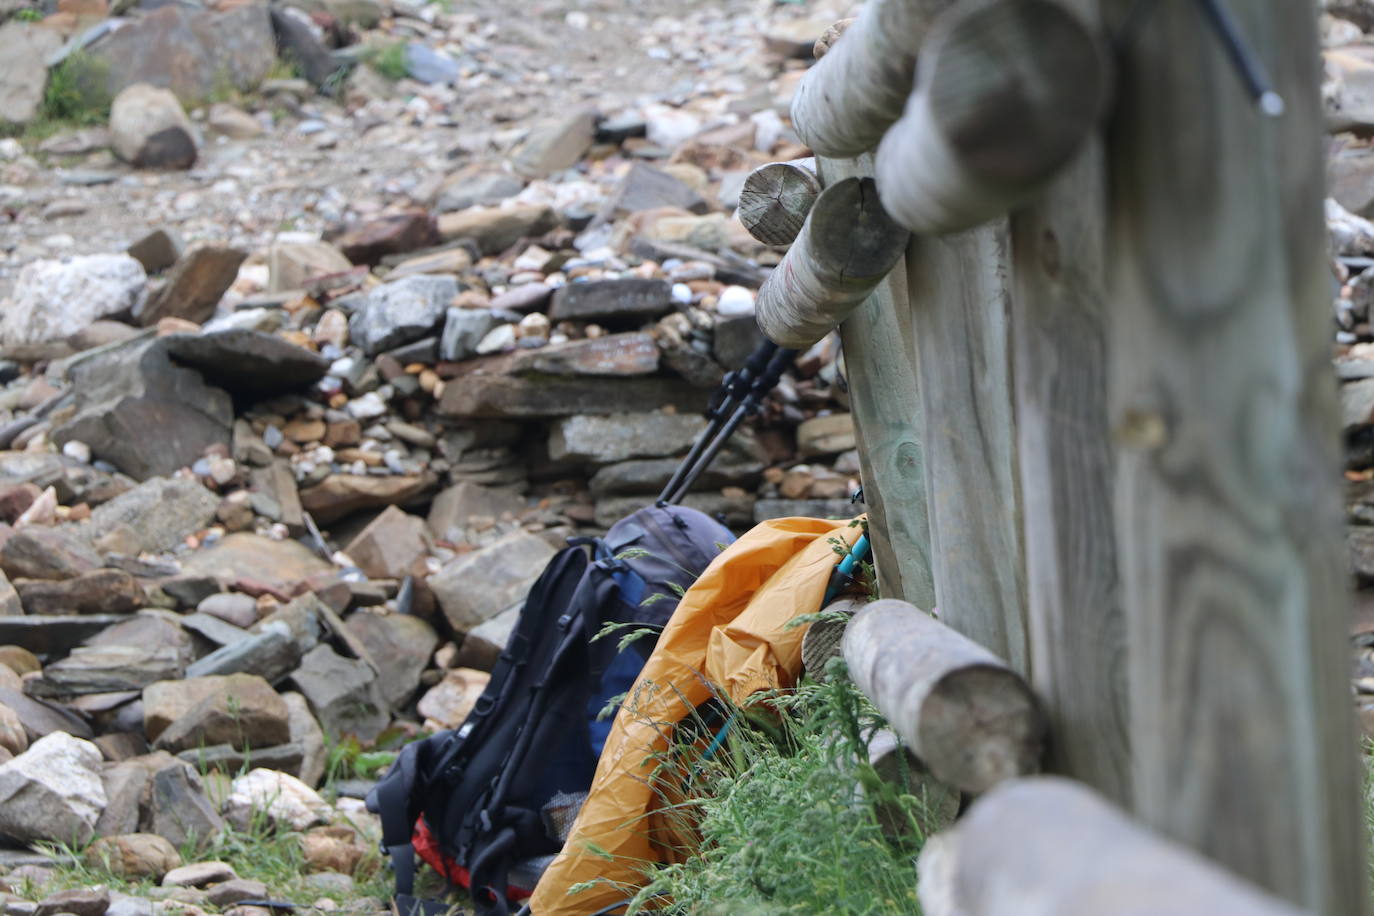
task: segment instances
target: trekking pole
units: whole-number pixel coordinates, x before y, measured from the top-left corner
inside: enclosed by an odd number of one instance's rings
[[[697,439],[660,494],[658,502],[670,502],[669,496],[677,490],[688,472],[692,469],[709,443],[715,438],[723,423],[733,412],[738,402],[747,396],[755,380],[766,371],[770,360],[779,347],[771,341],[765,341],[750,356],[742,367],[728,374],[708,407],[706,415],[710,422]]]
[[[764,397],[777,383],[782,374],[796,357],[798,351],[794,349],[778,348],[769,360],[763,372],[753,383],[747,395],[731,416],[725,425],[686,472],[680,475],[675,489],[666,489],[658,501],[662,504],[674,504],[684,495],[691,484],[710,464],[742,422],[760,409]]]

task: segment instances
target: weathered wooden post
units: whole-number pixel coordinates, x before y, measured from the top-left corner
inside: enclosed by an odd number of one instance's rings
[[[1028,622],[1032,683],[1045,702],[1053,734],[1047,768],[1084,781],[1120,805],[1131,804],[1124,619],[1121,606],[1112,506],[1113,458],[1107,406],[1107,354],[1105,252],[1106,202],[1101,140],[1095,135],[1088,138],[1072,163],[1054,180],[1044,196],[1011,216],[1014,289],[1012,320],[1019,456],[1024,510]],[[1098,22],[1098,0],[1066,0],[1065,5],[1092,27]]]
[[[1199,2],[1153,4],[1118,41],[1118,95],[1108,153],[1111,182],[1109,273],[1112,420],[1121,449],[1117,469],[1117,526],[1127,624],[1136,815],[1268,889],[1325,916],[1365,913],[1363,838],[1343,639],[1348,611],[1339,508],[1336,413],[1329,359],[1329,278],[1324,258],[1322,122],[1314,9],[1307,3],[1234,3],[1241,30],[1288,105],[1281,117],[1266,117],[1242,86]],[[1109,23],[1126,23],[1135,0],[1103,0]]]

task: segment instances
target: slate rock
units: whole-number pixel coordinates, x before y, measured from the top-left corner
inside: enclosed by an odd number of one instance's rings
[[[439,242],[437,228],[432,217],[424,209],[410,209],[402,212],[379,217],[344,227],[339,233],[326,236],[326,240],[332,243],[354,264],[377,265],[386,256],[406,253],[429,247]]]
[[[238,748],[230,744],[199,746],[179,752],[178,758],[196,767],[199,772],[216,772],[232,776],[242,773],[246,767],[251,765],[291,773],[298,772],[303,762],[303,748],[293,742],[267,747]]]
[[[309,651],[291,676],[292,682],[309,703],[323,729],[333,736],[354,735],[365,741],[374,739],[387,726],[389,719],[387,703],[381,693],[376,674],[366,662],[342,657],[327,645],[322,644]]]
[[[504,322],[503,318],[491,309],[448,308],[439,346],[439,358],[445,361],[457,362],[469,359],[477,355],[477,346],[489,332]]]
[[[152,834],[128,834],[102,837],[89,846],[83,856],[88,866],[103,870],[125,879],[149,878],[159,882],[166,873],[182,865],[181,855],[165,838]]]
[[[59,260],[38,260],[28,263],[21,269],[8,302],[0,315],[0,342],[10,345],[26,345],[66,339],[104,318],[130,313],[139,300],[146,283],[145,270],[135,259],[123,254],[98,254]]]
[[[37,615],[91,614],[116,614],[132,612],[145,605],[145,594],[137,579],[123,570],[106,568],[90,571],[65,580],[15,579],[14,586],[26,613]]]
[[[399,708],[413,696],[419,685],[421,674],[428,665],[439,642],[438,636],[430,624],[416,616],[405,614],[380,615],[361,611],[351,615],[344,624],[365,646],[369,657],[377,667],[381,693],[392,708]]]
[[[305,784],[312,787],[318,785],[325,774],[328,754],[324,733],[310,708],[307,700],[302,694],[292,691],[281,695],[288,708],[291,743],[301,749],[302,755],[300,766],[295,775]]]
[[[802,517],[833,519],[852,518],[859,514],[861,508],[852,503],[847,499],[800,499],[796,500],[780,499],[759,499],[754,506],[754,523],[777,518]]]
[[[175,334],[164,339],[173,361],[199,371],[207,382],[234,393],[257,397],[280,394],[311,385],[324,376],[330,363],[317,353],[271,334],[249,329],[230,329],[199,334]]]
[[[237,277],[239,267],[248,254],[241,249],[213,244],[199,244],[190,248],[170,270],[164,283],[135,308],[134,316],[144,327],[154,325],[164,318],[180,318],[202,324],[212,317],[220,300]]]
[[[435,210],[441,213],[459,211],[475,206],[494,206],[517,195],[523,190],[524,182],[515,176],[499,171],[482,170],[478,171],[463,171],[446,180],[434,202]]]
[[[417,475],[376,476],[348,474],[332,474],[317,485],[301,491],[300,498],[303,506],[320,525],[327,525],[358,511],[395,505],[407,505],[419,501],[436,486],[437,478],[431,473]]]
[[[495,207],[474,206],[461,211],[441,214],[437,221],[440,237],[446,241],[469,239],[483,255],[496,254],[506,249],[523,237],[539,236],[557,227],[559,219],[552,207],[533,205],[515,205]]]
[[[186,676],[194,678],[242,673],[257,675],[271,683],[277,682],[296,667],[301,657],[300,649],[289,628],[282,622],[253,633],[241,640],[222,647],[190,664],[186,669]]]
[[[180,235],[173,228],[159,228],[150,232],[129,246],[126,253],[140,263],[148,274],[153,274],[172,266],[181,256],[185,247]]]
[[[570,283],[555,291],[549,313],[550,319],[555,322],[566,320],[592,321],[600,323],[639,322],[660,317],[673,309],[671,286],[667,281],[658,279],[626,278]]]
[[[664,458],[660,459],[633,459],[601,467],[589,480],[588,487],[595,498],[633,494],[655,495],[661,492],[680,465],[680,459]],[[741,461],[738,456],[721,455],[697,477],[689,490],[694,491],[718,490],[731,485],[751,488],[756,485],[763,469],[762,464],[756,461]]]
[[[256,602],[252,597],[239,593],[218,593],[205,598],[197,607],[198,612],[212,616],[240,628],[246,629],[254,625],[258,619]]]
[[[187,104],[205,100],[228,86],[240,91],[251,91],[262,82],[275,64],[276,52],[266,4],[249,4],[218,12],[171,4],[162,6],[103,37],[86,49],[87,57],[106,74],[106,86],[111,96],[138,82],[169,89]]]
[[[495,520],[507,515],[514,516],[525,508],[525,502],[518,492],[508,489],[492,488],[469,482],[460,482],[438,494],[433,501],[427,520],[430,532],[437,538],[454,542],[462,541],[464,532],[475,516]]]
[[[13,20],[0,25],[0,124],[27,125],[38,117],[42,109],[47,81],[47,57],[60,48],[63,42],[61,34],[55,30],[32,23]]]
[[[12,579],[65,579],[74,577],[98,568],[101,564],[99,556],[69,528],[30,526],[13,533],[0,546],[0,570]]]
[[[389,283],[385,283],[371,290],[350,319],[350,334],[352,341],[370,355],[428,336],[442,321],[450,303],[460,290],[456,278],[440,275],[414,275]]]
[[[654,377],[626,378],[579,376],[553,376],[529,378],[499,374],[473,374],[449,381],[438,406],[438,413],[447,417],[479,419],[554,417],[588,414],[602,415],[656,410],[672,404],[680,413],[697,413],[704,409],[709,398],[708,393],[680,380]]]
[[[76,888],[58,892],[47,896],[39,902],[33,916],[58,916],[58,914],[71,914],[71,916],[105,916],[111,898],[108,889],[102,886],[95,887]]]
[[[556,461],[611,463],[633,458],[659,457],[686,452],[707,425],[702,416],[655,411],[643,413],[602,416],[572,416],[555,422],[550,433],[549,456]]]
[[[121,159],[138,168],[167,169],[189,169],[198,157],[199,136],[173,92],[140,82],[124,89],[114,98],[110,113],[111,147]]]
[[[164,877],[161,883],[165,887],[183,887],[202,888],[222,882],[236,879],[238,875],[230,864],[220,861],[206,861],[184,865],[170,871]]]
[[[511,359],[511,371],[557,375],[600,376],[634,376],[652,374],[659,369],[660,351],[652,335],[637,332],[611,335],[599,338],[574,340],[530,350],[517,351]]]
[[[68,370],[76,397],[74,415],[53,429],[51,439],[60,446],[75,439],[89,445],[93,453],[138,480],[167,475],[198,460],[211,445],[228,446],[233,417],[231,397],[223,391],[207,385],[197,372],[174,365],[162,340],[141,340],[84,361]],[[147,430],[158,430],[157,436],[146,435]]]
[[[668,173],[642,162],[633,164],[597,215],[596,222],[614,221],[637,212],[669,207],[703,215],[710,210],[710,205],[689,185]]]
[[[173,759],[153,774],[146,809],[146,824],[142,830],[163,836],[180,849],[189,844],[202,844],[223,831],[225,824],[216,807],[205,794],[203,783],[194,769],[183,762]]]
[[[591,110],[582,110],[569,113],[535,126],[511,155],[511,165],[518,174],[531,179],[541,179],[576,165],[591,147],[595,133],[596,113]]]
[[[206,893],[206,901],[216,907],[225,908],[247,900],[262,900],[269,899],[269,891],[265,883],[254,879],[235,878],[209,886]]]
[[[288,710],[283,700],[264,678],[246,674],[155,684],[144,690],[144,708],[145,726],[150,738],[156,738],[156,747],[176,753],[204,746],[227,744],[237,749],[280,745],[289,742]]]
[[[713,339],[713,355],[719,364],[729,370],[739,369],[764,341],[764,337],[752,315],[717,317],[714,328]]]
[[[21,615],[25,613],[19,594],[4,572],[0,570],[0,617]]]
[[[28,615],[20,617],[0,617],[0,646],[17,646],[36,653],[48,654],[65,652],[89,637],[114,624],[127,619],[126,615],[47,616]]]
[[[271,26],[284,59],[294,62],[309,84],[324,90],[339,68],[329,51],[316,36],[309,17],[293,15],[299,11],[288,8],[273,7],[270,12]]]
[[[345,547],[345,552],[362,571],[370,577],[381,579],[398,579],[417,571],[416,564],[428,554],[430,546],[428,532],[423,519],[408,514],[394,506],[388,506]]]
[[[54,732],[34,742],[27,751],[0,767],[0,833],[24,843],[51,841],[83,844],[93,835],[94,826],[106,801],[99,773],[101,754],[95,745],[62,732]]]
[[[57,733],[66,733],[78,738],[87,739],[92,738],[92,731],[85,721],[64,707],[28,696],[19,690],[0,687],[0,703],[17,713],[31,743],[46,736]]]
[[[182,676],[186,665],[176,647],[139,646],[97,646],[76,648],[65,658],[45,666],[42,677],[28,682],[25,689],[33,696],[59,697],[141,690],[150,683]]]
[[[417,81],[428,84],[453,84],[458,78],[461,72],[457,62],[447,55],[433,50],[421,42],[413,41],[404,46],[404,62],[408,75]]]
[[[451,626],[458,632],[467,632],[522,600],[555,551],[546,540],[523,531],[516,531],[483,548],[460,555],[430,577],[429,584]]]
[[[218,617],[206,613],[196,612],[182,617],[180,621],[183,630],[205,642],[197,642],[198,647],[207,644],[212,647],[208,651],[234,644],[249,637],[250,633],[247,629],[227,622]],[[254,612],[256,612],[256,602],[254,601]]]
[[[820,455],[835,455],[855,448],[855,430],[852,415],[845,413],[836,413],[809,419],[800,424],[796,430],[798,454],[802,459]]]
[[[269,292],[280,292],[305,288],[308,281],[320,277],[347,271],[354,265],[335,246],[323,241],[311,242],[276,242],[268,249]]]
[[[303,544],[292,540],[278,541],[248,532],[229,534],[212,547],[198,551],[187,558],[183,565],[184,571],[209,574],[227,584],[246,579],[254,580],[283,591],[288,591],[297,583],[317,574],[331,571],[333,567]]]
[[[147,765],[137,760],[125,760],[103,769],[101,779],[106,798],[106,804],[95,826],[96,836],[111,837],[137,833],[140,821],[140,811],[143,798],[150,784],[151,773]]]
[[[160,478],[148,481],[93,510],[88,530],[97,544],[117,533],[122,548],[119,552],[131,555],[168,552],[181,545],[186,537],[207,527],[213,521],[218,503],[218,498],[196,480],[188,478]]]

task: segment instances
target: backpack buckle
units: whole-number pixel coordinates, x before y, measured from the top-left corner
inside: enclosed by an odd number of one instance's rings
[[[474,706],[473,713],[481,717],[485,717],[491,711],[495,704],[495,699],[488,696],[481,696]],[[469,727],[469,724],[465,723],[465,728]]]
[[[572,622],[572,616],[568,614],[564,614],[558,618],[557,623],[558,627],[563,630],[567,630]]]

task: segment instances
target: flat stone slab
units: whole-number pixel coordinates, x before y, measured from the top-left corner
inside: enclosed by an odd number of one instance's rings
[[[129,620],[135,615],[107,615],[64,616],[32,615],[17,617],[0,617],[0,645],[17,645],[39,655],[64,653],[110,626]]]

